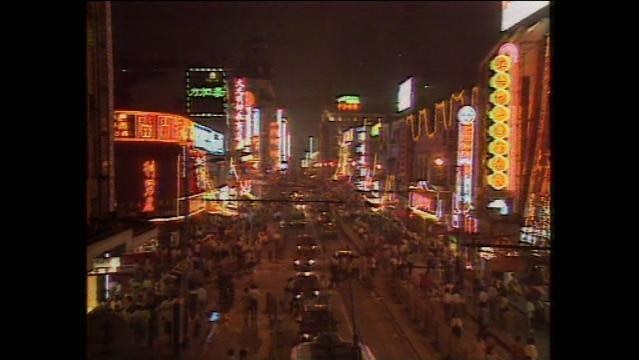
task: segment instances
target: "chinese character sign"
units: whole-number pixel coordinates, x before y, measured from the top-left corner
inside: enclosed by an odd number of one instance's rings
[[[488,185],[495,190],[505,190],[508,186],[508,172],[510,163],[508,157],[510,145],[508,138],[510,131],[510,126],[511,112],[510,103],[512,99],[511,89],[512,79],[510,72],[513,62],[511,56],[507,54],[500,54],[493,59],[490,64],[490,68],[494,71],[494,75],[489,80],[490,87],[494,89],[489,98],[492,107],[487,114],[492,121],[492,123],[488,130],[491,140],[488,145],[488,150],[491,157],[487,163],[490,172],[487,178]]]
[[[151,212],[155,211],[156,207],[157,178],[156,175],[156,164],[155,160],[144,161],[143,167],[144,181],[144,191],[143,195],[144,203],[143,207],[142,212]]]

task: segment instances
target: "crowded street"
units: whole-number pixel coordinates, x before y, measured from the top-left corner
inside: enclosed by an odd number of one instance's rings
[[[88,117],[86,291],[87,359],[364,360],[550,360],[551,294],[551,252],[550,61],[552,52],[548,1],[317,3],[247,2],[105,2],[87,2]]]

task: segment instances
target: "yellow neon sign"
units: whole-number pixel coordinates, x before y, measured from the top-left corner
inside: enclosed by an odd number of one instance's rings
[[[490,102],[496,105],[505,106],[509,105],[512,99],[511,92],[503,89],[499,89],[490,94],[489,98]]]
[[[495,90],[489,95],[489,100],[493,105],[492,109],[488,112],[488,116],[494,123],[489,127],[488,132],[492,139],[488,146],[488,151],[492,156],[487,163],[487,167],[492,171],[487,177],[488,185],[497,190],[502,190],[508,187],[508,177],[507,173],[510,165],[508,155],[510,148],[510,143],[507,139],[510,134],[510,128],[508,122],[511,118],[511,110],[509,106],[512,100],[512,94],[510,88],[512,84],[512,78],[509,72],[512,68],[512,58],[506,54],[502,54],[495,57],[490,64],[490,69],[496,73],[489,79],[489,86]]]
[[[510,130],[509,126],[504,123],[495,123],[489,127],[489,135],[494,138],[498,139],[502,139],[508,137],[510,132]]]

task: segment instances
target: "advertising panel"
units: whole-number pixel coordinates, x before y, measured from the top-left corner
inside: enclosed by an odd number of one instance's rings
[[[227,89],[224,71],[222,69],[206,68],[191,68],[186,71],[186,104],[188,116],[201,117],[224,116],[227,96]]]

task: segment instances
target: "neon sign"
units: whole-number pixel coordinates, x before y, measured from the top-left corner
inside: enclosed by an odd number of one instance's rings
[[[337,101],[338,103],[355,104],[360,104],[360,97],[355,95],[347,95],[339,97],[338,96]]]
[[[418,210],[432,214],[436,214],[438,205],[437,202],[436,193],[432,192],[409,192],[409,201],[410,207]]]
[[[143,207],[142,212],[151,212],[155,211],[156,199],[155,200],[157,187],[156,176],[156,163],[154,159],[149,161],[145,161],[143,165],[143,171],[145,179],[144,182],[144,203]]]
[[[453,198],[453,227],[458,227],[460,224],[460,217],[465,218],[467,211],[471,208],[472,204],[473,145],[474,141],[474,121],[476,117],[476,112],[472,106],[465,106],[459,109],[457,116],[459,123],[458,133],[457,162],[458,167],[457,169],[455,191]]]
[[[236,150],[242,149],[243,145],[243,129],[245,114],[245,102],[246,84],[245,79],[241,78],[235,79],[234,96],[235,122],[235,134]]]
[[[114,115],[115,119],[115,129],[114,136],[116,141],[151,141],[183,143],[193,141],[194,133],[193,129],[194,125],[192,121],[186,118],[176,115],[160,113],[133,111],[116,111]]]
[[[490,62],[490,67],[495,73],[490,79],[489,84],[495,90],[489,95],[489,100],[493,106],[488,113],[489,118],[494,122],[489,128],[488,132],[492,139],[488,145],[488,150],[492,157],[488,160],[487,165],[491,172],[487,178],[488,185],[497,190],[502,190],[508,187],[508,171],[510,166],[510,162],[508,156],[510,149],[510,144],[508,140],[510,133],[510,127],[509,122],[511,118],[511,110],[509,106],[512,96],[510,88],[512,83],[512,77],[510,73],[513,62],[511,56],[507,54],[499,54]]]
[[[208,117],[223,116],[226,112],[228,92],[225,76],[223,69],[215,68],[189,68],[186,72],[186,109],[188,116],[201,117]]]
[[[208,88],[204,87],[202,88],[193,88],[189,89],[188,96],[195,97],[208,97],[221,98],[226,95],[226,90],[222,87]]]
[[[360,110],[361,105],[360,101],[360,97],[356,95],[344,95],[346,96],[341,96],[337,98],[337,106],[338,110],[343,111],[356,111]]]
[[[252,122],[253,128],[252,133],[253,131],[253,136],[256,137],[260,135],[261,123],[261,112],[259,108],[254,108],[253,111],[253,118]]]
[[[379,121],[378,123],[372,126],[371,129],[370,136],[373,137],[379,136],[382,125],[381,121],[380,123]]]

